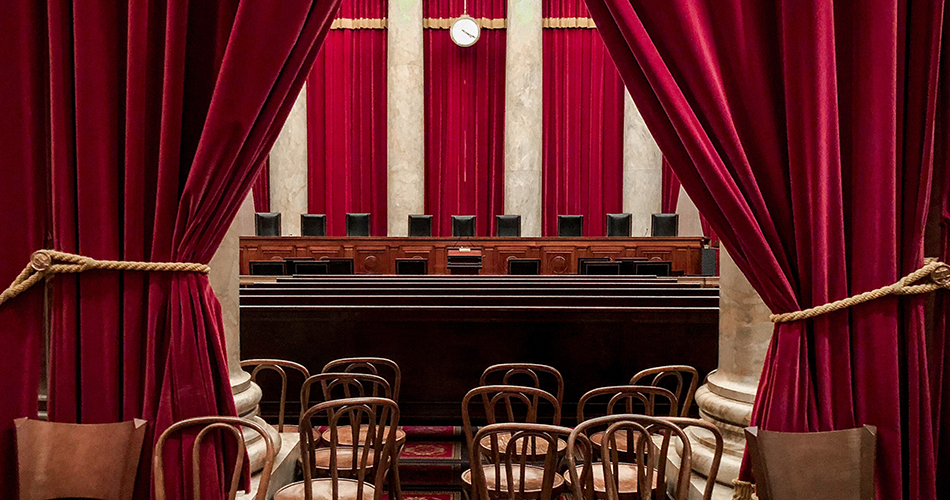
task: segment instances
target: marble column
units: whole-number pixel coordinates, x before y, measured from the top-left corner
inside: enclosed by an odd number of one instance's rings
[[[308,166],[306,85],[304,85],[270,153],[270,195],[271,211],[282,213],[282,236],[300,235],[300,214],[308,212]]]
[[[388,40],[387,69],[387,125],[388,200],[387,204],[388,236],[408,236],[408,215],[425,213],[425,159],[424,80],[423,17],[422,0],[389,0],[387,32]]]
[[[770,311],[728,254],[721,246],[720,263],[720,328],[718,368],[707,377],[706,383],[698,389],[696,396],[701,418],[715,424],[722,432],[725,443],[725,451],[717,478],[717,490],[714,498],[732,499],[732,481],[737,479],[745,442],[743,430],[749,423],[758,383],[773,329],[769,319]],[[705,477],[708,473],[713,451],[711,437],[704,431],[691,428],[686,430],[692,444],[694,471]],[[697,488],[706,483],[694,480],[690,498],[694,498],[698,492]]]
[[[505,214],[522,215],[522,236],[541,236],[542,224],[542,194],[543,106],[542,91],[543,87],[542,12],[541,2],[537,0],[508,0],[506,69],[505,148]]]
[[[662,201],[662,154],[642,118],[629,93],[625,90],[624,121],[623,165],[623,211],[632,214],[632,236],[637,237],[651,236],[651,215],[661,211]]]
[[[676,213],[679,214],[679,236],[689,237],[698,236],[704,236],[698,209],[681,186],[679,194]]]

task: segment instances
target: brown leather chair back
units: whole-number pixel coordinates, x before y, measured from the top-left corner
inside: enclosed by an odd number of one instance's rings
[[[107,500],[131,500],[146,429],[146,421],[141,419],[111,424],[75,424],[47,422],[21,418],[14,421],[15,427],[19,493],[20,500],[40,500],[77,497]]]
[[[767,431],[753,427],[746,428],[745,433],[751,457],[758,498],[762,500],[785,500],[807,498],[813,500],[871,500],[875,498],[874,471],[876,440],[876,428],[871,425],[860,428],[828,432],[792,433]]]

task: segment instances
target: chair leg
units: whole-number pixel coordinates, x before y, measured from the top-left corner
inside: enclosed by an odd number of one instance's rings
[[[391,500],[402,500],[402,495],[400,478],[399,473],[399,457],[403,447],[399,446],[395,455],[390,465],[390,478]]]

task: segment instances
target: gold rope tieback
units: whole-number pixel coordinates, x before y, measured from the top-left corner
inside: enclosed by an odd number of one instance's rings
[[[79,273],[90,270],[142,271],[149,272],[192,272],[206,274],[210,273],[210,267],[204,264],[188,263],[172,263],[98,260],[83,256],[54,250],[38,250],[32,254],[30,262],[7,289],[0,294],[0,305],[22,293],[41,280],[62,273]]]
[[[851,307],[860,304],[891,295],[910,295],[927,293],[942,289],[950,289],[950,265],[933,259],[916,271],[907,275],[894,284],[847,298],[800,311],[770,315],[771,322],[778,323],[795,321],[810,318]],[[926,277],[930,277],[930,282],[918,284],[912,284]]]

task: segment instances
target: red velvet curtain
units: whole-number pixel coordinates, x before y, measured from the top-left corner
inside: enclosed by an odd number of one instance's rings
[[[935,433],[937,437],[937,491],[950,491],[950,360],[947,353],[950,348],[950,291],[938,291],[935,303],[934,328],[930,359],[932,372],[934,420],[936,426]],[[935,170],[934,201],[931,206],[936,212],[940,225],[940,235],[939,256],[942,262],[950,262],[950,64],[941,64],[940,85],[940,93],[937,109],[937,121],[935,145],[935,165],[944,166]],[[950,29],[944,28],[942,47],[946,50],[950,45]],[[945,11],[944,24],[945,28],[950,22]],[[950,57],[950,53],[942,52],[943,57]]]
[[[386,70],[387,34],[386,29],[331,29],[308,78],[307,93],[308,113],[309,213],[327,213],[327,236],[346,236],[345,213],[371,213],[371,229],[374,234],[387,235],[387,74]],[[379,0],[342,0],[337,18],[382,21],[387,17],[388,2]]]
[[[256,176],[301,86],[329,24],[338,1],[251,2],[235,0],[204,4],[183,1],[133,2],[90,1],[75,9],[67,2],[44,4],[25,0],[9,5],[1,19],[3,36],[10,39],[2,76],[12,115],[23,121],[3,121],[3,157],[22,159],[9,167],[11,178],[0,186],[0,213],[11,216],[0,278],[9,281],[48,234],[52,248],[105,259],[208,263]],[[93,423],[145,418],[154,436],[179,419],[202,415],[234,414],[219,305],[206,276],[189,273],[91,272],[59,276],[52,281],[49,413],[54,421]],[[43,318],[37,289],[0,307],[4,319],[3,344],[23,348],[3,350],[0,366],[30,370],[13,376],[23,384],[2,386],[3,450],[0,460],[4,491],[15,491],[9,419],[22,414],[35,415],[37,349]],[[190,498],[181,459],[191,453],[173,446],[165,459],[169,497]],[[221,469],[210,443],[205,449],[203,498],[223,498]],[[150,445],[145,446],[135,498],[150,498]]]
[[[270,212],[270,194],[269,179],[270,175],[269,154],[267,154],[263,162],[263,165],[253,183],[252,188],[252,192],[255,212]]]
[[[495,215],[504,213],[504,128],[506,45],[505,30],[482,28],[478,41],[472,47],[462,48],[454,44],[447,29],[426,29],[424,35],[425,67],[425,165],[426,179],[425,212],[434,216],[433,236],[451,236],[451,215],[475,215],[477,219],[477,236],[494,235]],[[423,15],[429,19],[455,19],[463,13],[463,0],[426,0],[423,4]],[[507,0],[467,0],[468,14],[475,18],[506,19]]]
[[[644,119],[692,199],[725,242],[739,267],[774,312],[796,311],[890,284],[923,264],[923,230],[930,197],[939,75],[944,10],[943,0],[850,2],[834,0],[807,0],[779,3],[750,0],[724,0],[713,4],[640,0],[587,0],[592,15]],[[935,499],[935,436],[925,344],[922,297],[891,297],[813,319],[777,325],[767,356],[751,423],[772,430],[817,431],[871,424],[878,426],[878,498]]]
[[[669,163],[668,159],[664,155],[662,165],[662,178],[661,209],[662,213],[676,213],[678,202],[678,198],[681,186],[680,182]]]
[[[622,82],[601,38],[595,29],[585,28],[551,27],[543,30],[543,144],[543,235],[549,236],[557,235],[557,215],[576,214],[585,216],[584,236],[604,236],[606,231],[605,214],[622,212],[624,91]],[[568,18],[590,18],[584,0],[543,0],[542,9],[544,18],[553,22]]]

